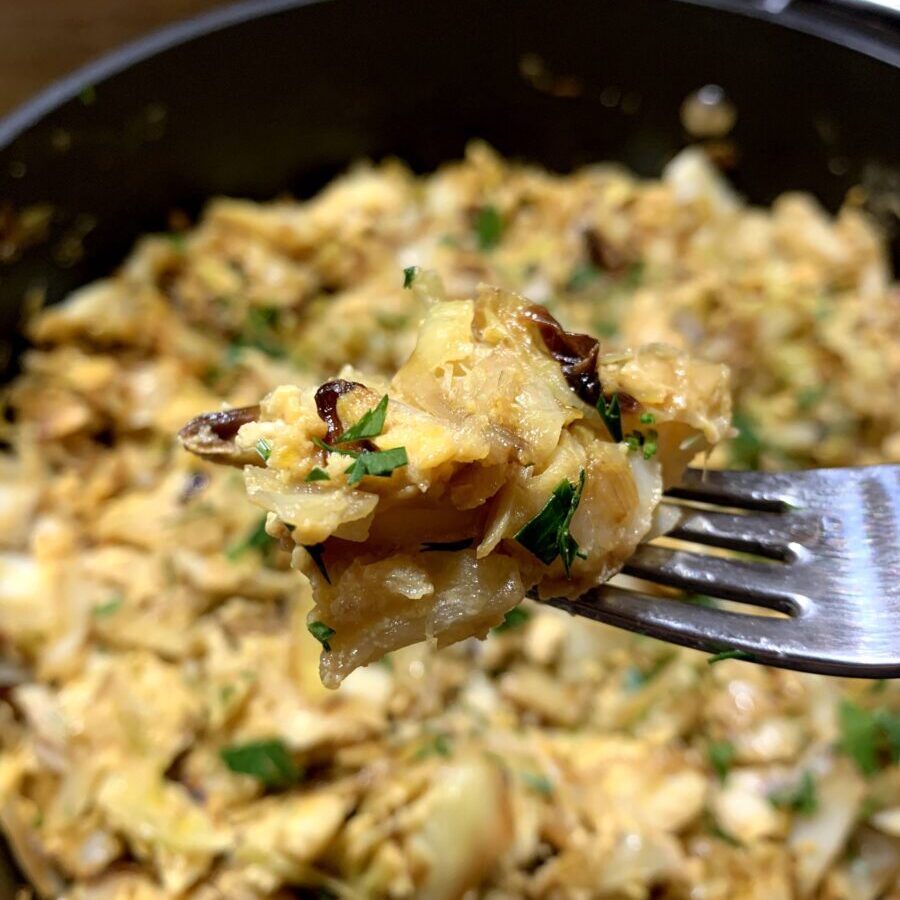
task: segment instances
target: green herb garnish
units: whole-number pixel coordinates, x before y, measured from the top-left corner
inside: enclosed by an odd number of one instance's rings
[[[120,609],[124,602],[124,596],[120,593],[116,593],[106,602],[93,607],[92,614],[95,618],[105,618],[111,616]]]
[[[332,584],[324,562],[324,543],[319,543],[312,545],[302,545],[309,554],[317,568],[327,583]]]
[[[474,542],[473,538],[461,539],[463,540],[444,542],[422,542],[421,549],[422,552],[454,552],[463,550],[471,547]]]
[[[730,741],[725,740],[721,741],[710,742],[707,747],[707,753],[708,759],[720,782],[724,782],[730,769],[735,756],[735,749],[733,745]]]
[[[542,774],[528,771],[523,771],[519,773],[520,778],[524,784],[533,790],[546,796],[552,795],[553,791],[553,785],[549,778]]]
[[[403,288],[407,289],[411,288],[417,275],[419,270],[418,266],[412,266],[410,267],[404,268],[403,273],[404,276],[403,281]]]
[[[656,429],[650,429],[643,443],[643,458],[647,460],[651,459],[656,453],[658,449],[657,439],[658,435]]]
[[[521,606],[516,606],[507,611],[502,622],[492,629],[493,632],[498,634],[517,629],[531,619],[532,614],[528,609]]]
[[[335,630],[329,627],[320,621],[313,621],[307,625],[309,632],[322,644],[323,648],[326,652],[331,652],[331,647],[329,641],[335,634]]]
[[[429,742],[424,746],[419,749],[415,755],[415,759],[423,759],[435,755],[443,757],[449,757],[452,753],[452,744],[450,740],[446,735],[438,734]]]
[[[567,281],[566,286],[567,290],[575,292],[583,289],[587,287],[601,275],[601,271],[591,263],[587,263],[578,266],[573,269]]]
[[[297,783],[301,774],[286,745],[278,739],[256,741],[223,747],[220,751],[220,758],[231,771],[257,778],[266,788],[285,788]]]
[[[264,462],[268,461],[271,455],[272,450],[271,446],[266,439],[261,438],[256,441],[255,449]]]
[[[319,467],[313,467],[304,479],[305,483],[331,480],[327,472]]]
[[[841,735],[840,747],[853,760],[864,775],[871,775],[886,765],[900,763],[900,714],[884,709],[867,710],[848,700],[844,700],[839,707],[838,716]]]
[[[826,388],[822,385],[815,385],[802,388],[797,392],[796,401],[798,409],[805,411],[811,410],[814,407],[822,400],[826,393]]]
[[[597,409],[613,441],[617,443],[622,441],[623,437],[621,419],[621,413],[618,394],[616,392],[607,403],[605,396],[601,395],[597,404]]]
[[[239,559],[248,549],[255,548],[261,552],[265,552],[270,549],[274,541],[267,533],[265,529],[267,517],[263,516],[245,537],[226,548],[225,555],[232,561]]]
[[[741,848],[745,845],[734,836],[722,828],[710,814],[706,813],[706,825],[711,835],[731,846],[737,848]]]
[[[348,443],[379,436],[383,431],[389,399],[385,394],[374,409],[368,411],[352,426],[345,431],[334,443],[338,444]]]
[[[739,434],[729,442],[728,446],[732,464],[737,467],[747,469],[759,469],[762,454],[765,448],[762,440],[759,436],[756,424],[753,418],[743,413],[737,412],[733,416],[732,425],[739,430]]]
[[[366,475],[382,477],[389,477],[396,468],[408,465],[408,458],[404,446],[382,451],[366,451],[359,454],[355,461],[345,472],[349,475],[348,484],[353,485],[357,483]]]
[[[576,557],[585,558],[569,529],[572,518],[580,502],[585,482],[585,471],[581,470],[577,487],[566,479],[559,483],[541,511],[516,533],[515,540],[545,564],[550,565],[559,555],[562,559],[567,578],[570,574],[570,567]]]
[[[491,205],[487,205],[480,208],[476,219],[475,226],[478,248],[483,251],[491,250],[499,243],[502,233],[502,220],[497,209]]]
[[[788,810],[803,815],[810,815],[818,809],[818,799],[816,786],[812,773],[806,770],[799,783],[793,787],[770,793],[769,800],[775,807]]]
[[[708,665],[712,665],[721,661],[731,659],[752,661],[754,658],[751,653],[738,649],[728,649],[710,656],[707,660]]]
[[[96,101],[97,96],[96,89],[93,85],[88,85],[80,91],[78,96],[81,103],[86,106],[93,105]]]
[[[652,412],[644,412],[640,414],[639,420],[641,424],[655,424],[656,421],[655,416]]]

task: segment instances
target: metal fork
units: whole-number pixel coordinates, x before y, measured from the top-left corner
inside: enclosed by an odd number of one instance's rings
[[[569,612],[657,638],[714,653],[724,652],[773,666],[836,675],[873,678],[900,678],[900,465],[881,465],[784,473],[729,472],[689,470],[682,485],[667,492],[667,496],[681,505],[681,520],[668,536],[693,543],[751,554],[758,559],[731,558],[649,544],[640,546],[622,572],[650,582],[786,613],[788,618],[737,613],[605,584],[574,600],[558,598],[543,601]]]

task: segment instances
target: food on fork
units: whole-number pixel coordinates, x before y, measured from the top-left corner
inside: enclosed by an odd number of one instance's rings
[[[312,580],[315,602],[308,628],[322,642],[321,675],[326,686],[336,687],[351,671],[421,639],[443,646],[471,636],[484,637],[533,588],[542,596],[576,596],[613,576],[641,541],[665,529],[657,510],[661,495],[696,454],[712,447],[730,431],[728,369],[658,343],[605,355],[594,337],[565,331],[545,308],[511,292],[483,286],[474,299],[446,299],[437,274],[409,268],[405,279],[428,308],[412,354],[390,380],[347,369],[315,389],[280,385],[256,407],[210,413],[193,420],[181,432],[186,448],[213,461],[242,465],[249,498],[268,512],[267,533],[293,549],[292,564]]]

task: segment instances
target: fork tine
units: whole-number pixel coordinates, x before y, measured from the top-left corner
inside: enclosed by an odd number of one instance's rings
[[[671,488],[666,492],[668,496],[683,499],[752,510],[776,512],[783,511],[795,505],[791,500],[793,494],[790,481],[774,473],[742,472],[687,469],[679,486]]]
[[[693,592],[703,593],[778,610],[790,614],[797,614],[808,606],[808,600],[794,589],[792,577],[788,566],[775,563],[753,563],[642,544],[627,561],[622,570],[625,574]]]
[[[788,546],[794,538],[791,523],[783,514],[760,512],[749,515],[742,515],[684,508],[677,525],[668,532],[667,536],[692,542],[755,554],[781,560],[787,560],[793,555]]]
[[[736,649],[750,653],[756,662],[804,671],[872,678],[900,677],[900,667],[896,662],[868,658],[863,647],[856,647],[854,635],[848,633],[846,642],[825,652],[820,648],[809,648],[802,619],[785,620],[712,609],[616,587],[607,584],[591,590],[578,599],[554,598],[541,601],[570,613],[643,634],[708,652]]]

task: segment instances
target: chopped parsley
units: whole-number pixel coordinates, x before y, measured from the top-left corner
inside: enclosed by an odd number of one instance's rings
[[[732,648],[722,651],[710,656],[707,660],[708,665],[712,665],[721,661],[730,659],[752,661],[754,658],[752,654],[746,651]]]
[[[549,778],[542,774],[528,771],[521,771],[519,774],[521,780],[525,785],[538,793],[548,796],[553,793],[553,785]]]
[[[851,757],[864,775],[871,775],[886,766],[900,764],[900,713],[895,713],[883,708],[872,710],[863,708],[848,700],[844,700],[839,707],[838,714],[841,737],[840,746],[844,753]]]
[[[475,228],[478,248],[483,251],[491,250],[500,242],[503,225],[498,209],[491,205],[485,205],[479,209],[475,223]]]
[[[348,484],[354,485],[367,475],[383,477],[389,477],[395,469],[409,464],[405,447],[401,447],[378,451],[363,450],[359,451],[349,450],[339,446],[331,445],[317,437],[313,437],[313,443],[327,452],[336,453],[350,457],[355,460],[344,472],[349,475]],[[349,428],[335,441],[336,445],[364,440],[380,435],[384,426],[389,398],[385,394],[375,408],[366,412],[359,421]]]
[[[267,533],[265,529],[267,517],[263,516],[245,537],[226,548],[225,555],[232,561],[236,561],[249,549],[254,548],[264,553],[272,547],[274,540]]]
[[[378,436],[383,432],[389,398],[385,394],[374,409],[368,411],[352,426],[336,439],[335,443],[340,444],[353,442]]]
[[[111,616],[120,609],[124,602],[124,596],[120,593],[116,593],[106,602],[93,607],[92,614],[95,618],[105,618]]]
[[[781,790],[769,793],[769,801],[777,808],[788,810],[803,815],[810,815],[818,809],[818,796],[815,782],[811,772],[807,770],[797,785]]]
[[[227,767],[233,772],[250,776],[255,778],[268,788],[285,788],[297,783],[300,779],[301,773],[285,744],[279,739],[255,741],[221,748],[220,757]]]
[[[621,419],[621,413],[618,394],[613,394],[608,403],[602,394],[597,402],[597,409],[608,431],[614,442],[618,443],[622,441],[623,437]]]
[[[444,542],[423,542],[421,546],[421,552],[454,552],[468,549],[475,541],[471,538],[461,540]]]
[[[575,267],[572,271],[567,281],[566,286],[568,290],[573,292],[582,290],[587,287],[601,275],[601,270],[589,262]]]
[[[826,388],[822,385],[815,385],[802,388],[798,392],[796,396],[796,403],[799,410],[804,411],[808,411],[815,407],[822,400],[826,393]]]
[[[735,756],[735,749],[733,745],[729,740],[718,741],[710,742],[707,747],[707,753],[708,759],[720,782],[724,782],[730,769]]]
[[[713,817],[707,811],[706,818],[706,825],[711,835],[731,846],[737,848],[741,848],[745,845],[733,835],[723,829]]]
[[[330,480],[330,477],[327,472],[320,467],[316,466],[310,471],[304,479],[304,482],[308,483],[313,482]]]
[[[271,446],[266,439],[261,438],[256,441],[255,449],[264,462],[268,461],[271,455],[272,450]]]
[[[655,424],[656,421],[655,416],[652,412],[644,412],[640,414],[639,420],[641,424]]]
[[[403,276],[404,274],[403,283],[403,289],[411,289],[419,270],[419,266],[411,266],[403,269]]]
[[[639,286],[643,280],[645,275],[645,264],[641,261],[636,261],[629,265],[621,279],[621,286],[627,289],[633,289]]]
[[[594,330],[599,336],[607,338],[615,338],[619,333],[619,325],[615,322],[606,320],[594,321],[593,328]]]
[[[242,351],[246,348],[256,349],[273,358],[284,358],[285,351],[279,340],[275,330],[280,322],[281,312],[277,307],[256,307],[248,311],[242,331],[232,340],[226,355],[226,363],[231,367],[238,362]]]
[[[517,629],[531,619],[532,613],[527,609],[521,606],[516,606],[506,612],[503,622],[492,629],[493,632],[498,634]]]
[[[585,558],[569,530],[570,523],[580,502],[585,482],[585,471],[581,470],[577,487],[566,479],[559,483],[541,511],[516,533],[515,540],[546,565],[553,563],[558,556],[562,558],[564,568],[568,578],[572,563],[576,557]]]
[[[449,738],[443,734],[438,734],[430,741],[418,750],[414,757],[417,759],[422,759],[434,756],[449,757],[452,753],[452,744]]]
[[[751,416],[737,411],[733,416],[732,423],[739,432],[738,436],[732,438],[728,445],[732,465],[739,468],[748,469],[756,469],[760,466],[762,454],[765,448],[763,442],[758,433],[755,420]]]
[[[364,451],[359,454],[352,465],[345,472],[349,475],[348,484],[353,485],[357,483],[366,475],[385,477],[390,477],[394,470],[409,464],[405,446],[382,451]]]
[[[327,583],[331,584],[330,577],[324,562],[324,545],[321,543],[311,545],[303,545],[305,549],[312,559],[317,568]]]
[[[309,632],[322,644],[323,648],[326,652],[331,652],[331,647],[329,641],[335,634],[335,630],[326,625],[320,621],[313,621],[307,625]]]

